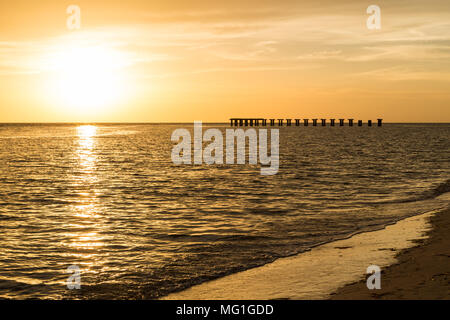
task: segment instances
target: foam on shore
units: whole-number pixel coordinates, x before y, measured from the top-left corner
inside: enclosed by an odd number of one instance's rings
[[[261,267],[251,269],[197,285],[182,291],[160,298],[164,300],[184,299],[189,300],[224,299],[228,300],[253,299],[325,299],[338,288],[348,284],[365,278],[367,266],[378,265],[382,269],[396,262],[395,256],[401,250],[415,246],[413,241],[426,238],[426,233],[431,227],[429,219],[435,212],[430,212],[404,219],[381,230],[357,234],[350,238],[329,243],[316,247],[309,251],[293,256],[279,259]]]

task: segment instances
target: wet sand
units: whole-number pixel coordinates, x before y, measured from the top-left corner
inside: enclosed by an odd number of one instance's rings
[[[381,275],[381,290],[369,290],[367,289],[365,280],[361,281],[345,286],[332,295],[332,299],[445,299],[450,300],[450,208],[430,217],[432,228],[428,232],[428,236],[426,239],[418,240],[416,246],[412,248],[403,250],[398,254],[396,258],[398,262],[382,270]]]
[[[266,265],[234,274],[198,285],[177,293],[171,294],[161,299],[186,299],[190,300],[215,299],[329,299],[331,293],[343,287],[338,294],[332,294],[333,299],[359,299],[376,297],[395,298],[407,297],[416,294],[417,298],[435,297],[445,299],[448,295],[449,247],[447,234],[449,223],[448,211],[442,212],[436,211],[404,219],[381,230],[357,234],[349,238],[322,245],[295,256],[279,259]],[[365,282],[366,270],[369,265],[379,265],[382,271],[381,290],[368,290]],[[405,250],[400,256],[400,268],[395,275],[396,281],[388,276],[388,270],[395,270],[387,267],[397,263],[396,256]],[[416,249],[409,249],[419,244],[423,246]],[[431,230],[431,222],[435,225],[435,229]],[[426,239],[428,235],[432,236],[431,240]],[[411,257],[410,252],[416,252]]]

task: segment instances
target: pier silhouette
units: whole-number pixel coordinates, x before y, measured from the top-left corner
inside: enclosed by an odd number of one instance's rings
[[[260,126],[260,124],[263,126],[267,126],[267,119],[263,118],[230,118],[230,126],[240,127],[245,126]],[[275,120],[279,121],[278,122],[278,126],[282,127],[286,119],[286,126],[292,126],[292,119],[287,119],[279,118],[277,119],[269,119],[270,126],[275,126]],[[303,126],[309,126],[309,119],[303,118]],[[327,126],[327,119],[321,118],[321,126]],[[348,126],[354,126],[354,119],[350,118],[348,120]],[[329,125],[334,127],[337,119],[330,119]],[[295,119],[295,126],[301,126],[301,119]],[[345,126],[345,119],[339,119],[339,126]],[[377,126],[381,128],[383,119],[377,119]],[[358,127],[362,127],[364,124],[363,120],[357,120]],[[313,126],[317,126],[319,119],[312,119]],[[367,127],[372,127],[372,120],[367,120]]]

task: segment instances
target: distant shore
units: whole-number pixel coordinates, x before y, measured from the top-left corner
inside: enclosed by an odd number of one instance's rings
[[[450,299],[450,209],[446,209],[429,218],[433,228],[428,231],[428,238],[418,241],[418,246],[403,250],[397,255],[397,263],[389,267],[382,270],[381,274],[382,284],[380,290],[367,290],[366,281],[361,281],[347,285],[339,289],[336,293],[332,294],[332,299],[427,299]]]
[[[214,299],[328,299],[369,299],[373,297],[398,298],[414,297],[424,299],[429,297],[448,298],[449,247],[448,236],[450,218],[449,209],[442,211],[434,211],[407,218],[380,230],[357,234],[349,238],[332,242],[316,247],[311,250],[292,257],[282,258],[261,267],[251,269],[201,284],[161,298],[164,300],[181,299],[193,300]],[[366,268],[371,265],[377,265],[382,269],[381,290],[369,290],[366,285]],[[394,269],[399,280],[395,282],[387,273]],[[389,267],[396,264],[398,254],[402,267]],[[426,288],[430,293],[421,289]],[[416,249],[417,244],[422,245]],[[388,295],[393,292],[398,294]]]

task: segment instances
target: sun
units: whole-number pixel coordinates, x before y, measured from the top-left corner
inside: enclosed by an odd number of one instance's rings
[[[58,107],[65,108],[74,113],[85,115],[96,114],[107,111],[108,108],[111,108],[123,98],[125,89],[124,75],[122,70],[126,62],[124,55],[114,49],[99,45],[91,46],[85,46],[69,45],[64,47],[56,53],[53,60],[54,82],[53,87],[58,103]]]

